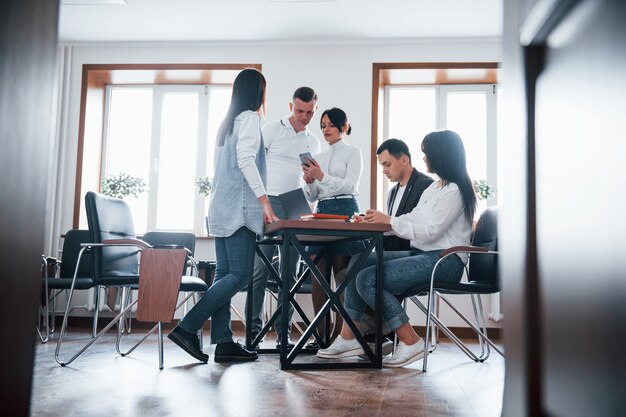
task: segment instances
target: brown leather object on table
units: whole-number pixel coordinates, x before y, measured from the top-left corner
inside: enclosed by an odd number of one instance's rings
[[[181,274],[185,263],[187,253],[185,249],[153,248],[143,249],[141,254],[138,296],[136,319],[140,321],[153,322],[172,322],[182,276]]]

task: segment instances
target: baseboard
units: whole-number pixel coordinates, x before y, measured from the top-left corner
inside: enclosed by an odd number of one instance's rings
[[[70,317],[68,325],[72,328],[91,329],[93,321],[91,317]],[[477,339],[477,336],[471,328],[465,327],[449,327],[450,330],[461,339]],[[503,339],[503,328],[491,328],[487,327],[489,338],[495,341]],[[131,324],[131,329],[151,329],[155,323],[140,322],[133,318]],[[242,321],[234,320],[231,324],[233,331],[241,332],[246,329]],[[178,320],[175,320],[169,323],[163,323],[164,330],[170,330],[177,324]],[[425,326],[413,326],[415,330],[418,334],[423,336],[425,333]],[[109,318],[105,317],[100,317],[99,330],[108,322]],[[57,317],[56,324],[56,329],[60,329],[62,322],[62,317]],[[205,330],[210,330],[210,320],[204,326]],[[439,332],[439,338],[448,338],[441,332]],[[297,329],[293,328],[294,335],[298,334]],[[303,323],[299,323],[301,327],[304,327]]]

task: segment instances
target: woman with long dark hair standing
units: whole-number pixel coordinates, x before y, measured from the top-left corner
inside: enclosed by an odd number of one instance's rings
[[[233,335],[231,327],[230,304],[232,297],[249,282],[252,277],[256,242],[256,235],[262,235],[264,223],[277,221],[265,191],[266,170],[265,151],[260,125],[260,114],[264,109],[266,81],[263,75],[255,69],[245,69],[239,73],[234,82],[230,106],[218,132],[215,153],[215,170],[209,210],[209,232],[214,237],[217,263],[215,273],[214,283],[168,336],[174,342],[192,356],[202,362],[208,362],[208,356],[201,351],[197,334],[207,319],[211,317],[211,342],[217,344],[214,358],[216,362],[257,360],[257,353],[246,350],[241,344],[233,342]]]
[[[383,305],[382,316],[387,326],[397,334],[399,343],[394,354],[382,360],[385,367],[401,367],[423,358],[424,342],[414,331],[398,297],[412,296],[425,283],[430,282],[432,271],[441,251],[452,246],[464,246],[470,244],[472,225],[476,204],[476,196],[466,168],[465,150],[461,138],[453,131],[446,130],[427,134],[421,143],[425,162],[429,172],[437,175],[438,179],[424,191],[417,205],[410,213],[395,218],[370,208],[363,217],[353,216],[357,222],[390,224],[394,235],[410,240],[411,250],[386,252],[384,256],[383,273]],[[370,255],[365,266],[346,288],[345,308],[351,318],[357,322],[363,319],[366,306],[375,308],[376,273],[374,256]],[[318,356],[324,358],[339,358],[363,354],[363,350],[349,328],[344,324],[340,335],[330,347],[318,351]],[[446,258],[438,267],[435,280],[460,281],[468,255],[457,254]]]

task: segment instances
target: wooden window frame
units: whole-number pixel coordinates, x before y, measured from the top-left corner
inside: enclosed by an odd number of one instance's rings
[[[382,134],[381,104],[384,98],[384,87],[390,85],[436,85],[459,84],[497,84],[497,70],[500,64],[496,62],[413,62],[373,63],[372,80],[371,144],[370,151],[370,207],[377,209],[377,196],[378,186],[377,177],[378,173],[376,153],[379,138]],[[434,70],[433,82],[426,82],[420,81],[410,82],[410,77],[402,77],[401,81],[394,80],[394,76],[400,73],[407,73],[411,70]],[[454,79],[448,76],[447,70],[455,69],[486,69],[485,77],[475,78]]]
[[[79,125],[76,166],[73,217],[73,229],[79,228],[82,190],[83,164],[85,139],[88,134],[89,139],[100,144],[100,151],[102,151],[106,86],[111,85],[148,84],[156,85],[163,84],[187,84],[191,85],[220,84],[224,82],[222,76],[224,71],[239,71],[246,68],[254,68],[262,71],[262,64],[228,64],[84,64],[82,68],[82,74]],[[103,157],[100,153],[100,164]]]

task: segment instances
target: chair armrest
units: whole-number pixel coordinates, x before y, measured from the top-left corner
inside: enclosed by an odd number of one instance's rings
[[[136,246],[145,249],[153,247],[144,241],[137,239],[110,239],[105,241],[104,239],[103,244],[107,245],[124,246]]]
[[[141,240],[137,239],[109,239],[104,241],[101,243],[81,243],[81,247],[93,247],[116,246],[132,246],[139,247],[145,249],[152,248],[152,246],[145,242]]]
[[[455,246],[444,250],[440,252],[439,257],[442,258],[454,253],[482,253],[489,252],[488,248],[477,246]]]

